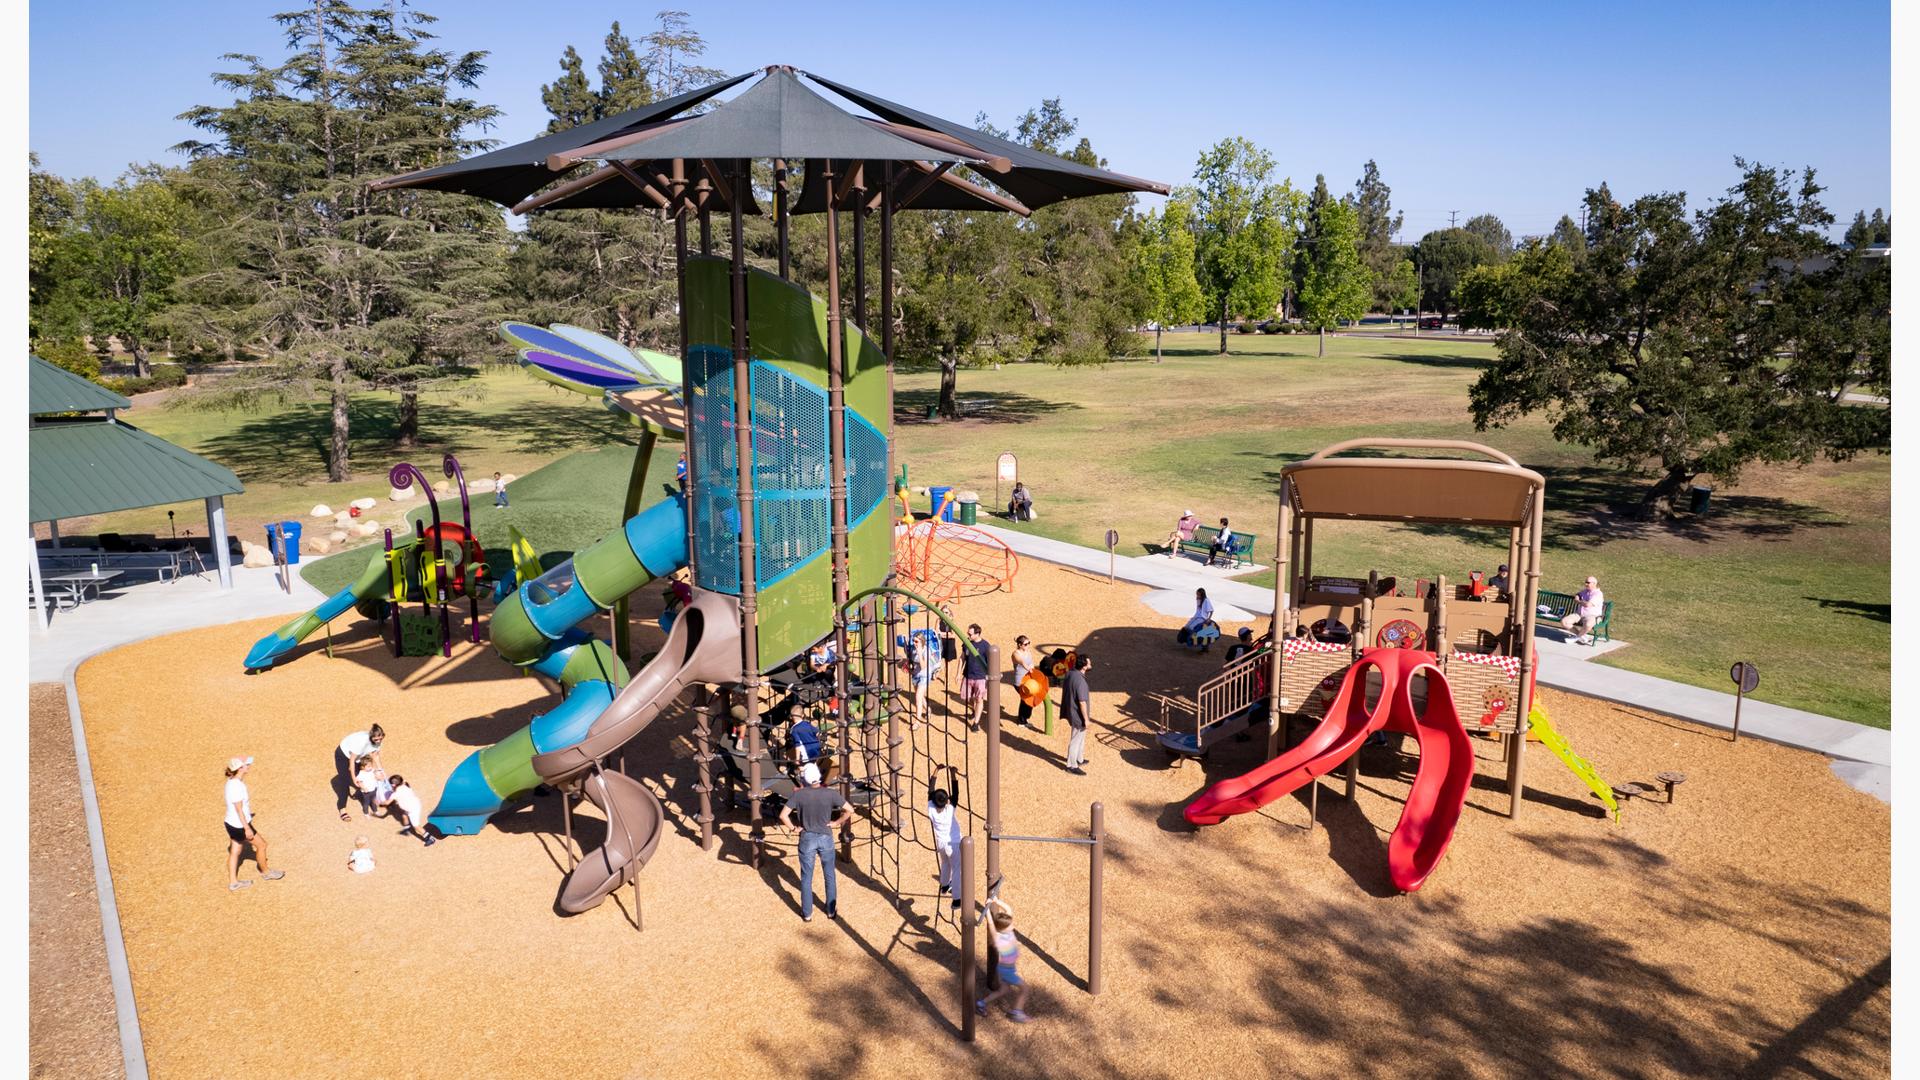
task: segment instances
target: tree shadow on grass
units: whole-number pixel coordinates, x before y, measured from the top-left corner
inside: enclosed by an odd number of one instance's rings
[[[1010,391],[960,391],[955,395],[964,421],[991,424],[1017,424],[1030,422],[1050,414],[1070,410],[1078,410],[1083,407],[1072,402],[1050,400]],[[902,390],[895,392],[894,419],[896,426],[937,424],[944,421],[926,419],[927,410],[938,403],[938,390]]]
[[[1802,598],[1818,604],[1821,608],[1859,616],[1876,622],[1891,623],[1891,605],[1886,603],[1875,603],[1847,600],[1820,598],[1808,596]]]
[[[1427,367],[1481,369],[1487,368],[1493,361],[1493,357],[1456,354],[1424,354],[1407,352],[1409,353],[1388,353],[1376,354],[1378,359]]]

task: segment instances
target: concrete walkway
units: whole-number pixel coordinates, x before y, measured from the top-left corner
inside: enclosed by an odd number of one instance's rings
[[[108,591],[99,599],[53,614],[51,627],[42,632],[38,612],[28,609],[29,682],[60,682],[77,662],[98,652],[157,635],[271,615],[302,612],[317,606],[325,597],[302,580],[295,567],[291,577],[292,595],[282,590],[278,573],[273,568],[232,568],[234,588],[222,591],[212,569],[202,577],[185,576],[174,582],[148,582]]]
[[[1574,646],[1558,627],[1536,629],[1540,684],[1731,731],[1735,696],[1588,661],[1627,644],[1615,641],[1596,647]],[[1749,699],[1742,707],[1741,734],[1816,752],[1834,758],[1833,771],[1855,788],[1890,802],[1892,756],[1890,731]],[[1177,615],[1190,614],[1193,589],[1204,587],[1217,607],[1231,606],[1264,617],[1273,613],[1273,591],[1206,573],[1196,563],[1157,556],[1115,557],[1115,578],[1165,591],[1165,600],[1154,609]],[[1105,576],[1108,570],[1107,552],[984,524],[977,527],[1002,540],[1023,558],[1034,558]],[[1184,610],[1171,610],[1173,597],[1186,597]]]

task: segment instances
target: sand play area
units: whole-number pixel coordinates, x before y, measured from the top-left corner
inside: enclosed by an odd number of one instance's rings
[[[1171,769],[1151,741],[1156,692],[1190,693],[1221,661],[1175,648],[1176,619],[1141,604],[1144,589],[1029,562],[1011,592],[958,602],[956,615],[1008,650],[1016,632],[1093,654],[1094,743],[1088,777],[1061,770],[1066,737],[1006,727],[1003,816],[1012,834],[1086,835],[1089,802],[1104,801],[1107,826],[1105,993],[1086,993],[1086,860],[1079,847],[1008,843],[1003,857],[1033,992],[1031,1025],[987,1018],[971,1047],[957,1039],[956,926],[934,895],[930,850],[905,846],[903,906],[877,890],[868,849],[840,867],[840,920],[799,921],[793,839],[772,833],[763,867],[749,866],[743,813],[723,817],[716,853],[699,850],[685,702],[628,748],[627,771],[654,784],[674,819],[640,886],[577,918],[554,911],[565,861],[558,798],[539,798],[475,835],[424,847],[384,820],[338,820],[330,787],[333,746],[373,720],[389,731],[384,757],[432,802],[453,765],[558,702],[544,684],[507,666],[484,644],[426,660],[391,658],[365,619],[339,620],[331,659],[317,636],[272,672],[244,676],[240,658],[276,619],[190,632],[131,645],[87,662],[77,676],[147,1055],[155,1076],[1010,1076],[1873,1076],[1889,1071],[1890,808],[1834,778],[1824,758],[1548,691],[1542,695],[1560,730],[1614,785],[1685,771],[1675,804],[1635,799],[1616,825],[1576,777],[1535,746],[1523,815],[1510,821],[1499,762],[1485,762],[1448,856],[1421,893],[1394,895],[1384,853],[1416,762],[1389,749],[1366,750],[1356,801],[1323,784],[1319,830],[1307,833],[1306,793],[1196,833],[1179,812],[1206,784],[1258,764],[1264,742],[1226,743],[1207,764]],[[227,891],[219,791],[224,761],[253,754],[252,803],[285,880]],[[370,834],[379,869],[354,876],[345,861],[355,834]],[[984,738],[972,739],[972,799],[984,800]],[[576,832],[597,846],[601,823],[590,806],[575,816]]]

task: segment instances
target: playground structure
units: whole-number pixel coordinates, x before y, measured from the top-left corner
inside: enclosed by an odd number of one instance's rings
[[[1318,777],[1344,767],[1349,799],[1357,781],[1359,749],[1369,736],[1384,729],[1414,735],[1420,748],[1418,772],[1388,853],[1392,882],[1404,892],[1421,887],[1446,849],[1472,779],[1475,759],[1468,731],[1500,741],[1507,769],[1508,817],[1517,817],[1524,798],[1524,750],[1530,728],[1618,814],[1611,792],[1533,706],[1535,603],[1540,573],[1545,480],[1504,453],[1476,443],[1433,439],[1358,439],[1336,444],[1282,470],[1278,533],[1288,543],[1276,558],[1273,636],[1265,646],[1202,686],[1191,706],[1194,729],[1162,732],[1160,742],[1170,755],[1202,756],[1221,739],[1268,720],[1268,762],[1242,776],[1216,783],[1185,808],[1187,821],[1202,826],[1261,807],[1310,783],[1317,817]],[[1367,521],[1506,528],[1510,589],[1497,594],[1474,583],[1451,587],[1445,575],[1407,587],[1374,571],[1365,580],[1313,574],[1315,526],[1333,521]],[[1317,724],[1300,744],[1281,753],[1290,720]],[[1444,451],[1473,457],[1388,456],[1398,451]]]
[[[583,795],[607,814],[607,840],[570,867],[558,903],[564,912],[583,912],[638,876],[661,835],[666,812],[652,792],[606,762],[693,687],[701,846],[713,846],[712,762],[743,763],[754,862],[780,781],[766,771],[777,726],[762,720],[765,691],[817,644],[832,642],[827,740],[838,737],[832,781],[866,810],[870,852],[892,839],[891,867],[876,875],[899,899],[903,798],[933,779],[932,723],[924,756],[914,721],[899,735],[902,712],[920,710],[899,676],[908,640],[937,623],[960,639],[936,600],[892,584],[896,525],[890,507],[892,388],[892,218],[897,209],[1015,211],[1082,195],[1167,188],[1057,158],[810,75],[810,79],[875,114],[857,118],[806,88],[791,68],[773,67],[747,92],[698,116],[669,119],[749,77],[743,75],[646,107],[469,159],[383,181],[376,188],[428,188],[473,194],[526,210],[645,205],[674,220],[682,357],[635,352],[581,327],[502,326],[530,373],[627,414],[642,430],[620,529],[539,575],[516,538],[514,582],[500,589],[490,639],[504,660],[555,680],[562,702],[501,742],[471,754],[449,777],[429,824],[448,834],[470,833],[542,783],[561,792],[571,862],[571,800]],[[660,651],[638,673],[627,673],[626,597],[656,578],[685,571],[691,588]],[[951,538],[929,528],[917,565],[942,600],[1007,582],[1014,568],[1008,552],[997,579],[976,570]],[[787,279],[789,213],[825,213],[827,296],[819,299]],[[747,267],[742,215],[757,211],[751,159],[771,159],[779,273]],[[989,649],[986,828],[988,895],[998,894],[998,650]],[[680,492],[642,510],[643,478],[658,436],[684,436],[689,468]],[[960,881],[962,1032],[972,1037],[974,881]],[[865,227],[879,209],[881,342],[867,338]],[[287,634],[255,648],[267,664],[351,604],[332,599]],[[840,213],[853,218],[852,315],[841,291]],[[729,213],[729,256],[714,258],[710,212]],[[612,645],[578,628],[607,609],[615,613]],[[341,595],[364,601],[393,570],[369,568],[366,581]],[[948,174],[958,164],[992,178],[1009,196]],[[438,557],[424,585],[443,597],[447,577]],[[561,174],[591,160],[598,168],[555,185]],[[716,741],[714,719],[739,721]],[[962,865],[971,866],[971,836],[961,842]],[[690,253],[688,230],[699,225],[698,254]],[[907,772],[903,744],[924,767]],[[790,176],[804,181],[790,210]],[[956,721],[949,710],[941,730],[950,741]],[[1091,845],[1099,863],[1098,808]],[[855,760],[865,764],[855,800]]]
[[[949,489],[928,518],[915,522],[907,506],[904,492],[900,493],[902,520],[906,523],[897,540],[894,566],[897,576],[938,603],[1012,587],[1019,568],[1018,556],[1002,541],[978,528],[948,520],[948,508],[956,503],[958,493]]]

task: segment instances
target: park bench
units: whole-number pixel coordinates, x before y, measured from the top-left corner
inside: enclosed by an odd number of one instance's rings
[[[1574,594],[1540,590],[1538,594],[1538,605],[1541,610],[1536,613],[1540,619],[1551,619],[1556,623],[1578,610],[1579,604]],[[1610,622],[1614,604],[1611,599],[1603,602],[1603,613],[1591,632],[1596,641],[1611,641]]]
[[[1220,534],[1218,527],[1202,526],[1197,528],[1193,539],[1178,541],[1179,552],[1196,554],[1205,559],[1211,554],[1213,540]],[[1252,533],[1236,529],[1233,533],[1236,543],[1231,556],[1236,566],[1252,566],[1250,555],[1258,538]]]

